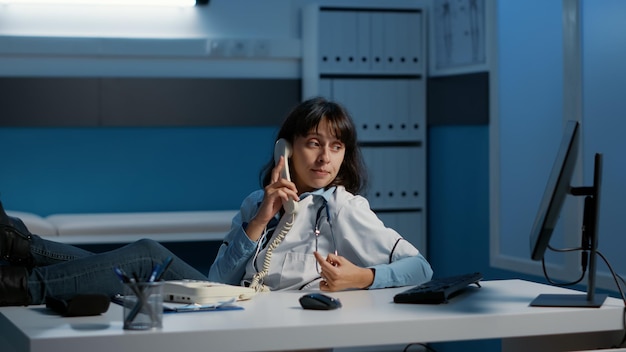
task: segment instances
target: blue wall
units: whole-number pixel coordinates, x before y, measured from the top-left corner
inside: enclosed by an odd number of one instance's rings
[[[428,139],[428,219],[429,229],[428,246],[429,260],[434,270],[434,275],[443,277],[475,271],[479,271],[488,279],[516,277],[512,274],[489,268],[489,126],[480,126],[438,126],[429,128]],[[451,351],[500,351],[500,340],[481,340],[450,343],[433,344],[433,348],[440,352]]]
[[[0,149],[3,153],[0,175],[0,196],[6,208],[32,212],[44,216],[52,213],[73,212],[104,212],[237,209],[244,196],[259,186],[258,173],[261,166],[270,158],[275,129],[268,127],[225,128],[0,128]]]
[[[489,267],[488,247],[489,243],[489,216],[488,142],[488,126],[438,126],[429,128],[428,141],[428,189],[429,193],[428,205],[429,223],[428,254],[437,275],[452,275],[468,271],[483,271]]]

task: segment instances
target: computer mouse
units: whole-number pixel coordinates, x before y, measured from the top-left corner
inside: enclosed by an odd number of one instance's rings
[[[311,293],[300,297],[299,301],[303,309],[322,310],[331,310],[336,309],[342,307],[340,300],[321,293]]]

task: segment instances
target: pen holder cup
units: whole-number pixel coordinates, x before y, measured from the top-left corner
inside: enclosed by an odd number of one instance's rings
[[[162,328],[163,312],[163,282],[139,282],[135,283],[124,283],[123,328],[126,330],[144,330]]]

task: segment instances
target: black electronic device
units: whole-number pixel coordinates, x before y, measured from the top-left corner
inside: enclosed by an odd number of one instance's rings
[[[450,299],[463,291],[470,285],[474,284],[480,287],[479,281],[483,279],[482,273],[476,272],[471,273],[466,273],[459,275],[433,279],[427,282],[410,288],[394,295],[394,303],[432,304],[447,303]]]
[[[103,294],[78,294],[68,299],[64,299],[48,296],[46,299],[46,307],[63,316],[70,317],[90,316],[102,314],[108,310],[110,303],[109,297]]]
[[[336,309],[342,307],[340,300],[321,293],[310,293],[300,297],[299,301],[303,309],[320,310],[331,310]]]
[[[594,163],[594,175],[593,186],[587,187],[572,187],[571,182],[578,156],[578,150],[580,142],[580,127],[578,122],[570,120],[566,124],[560,146],[550,174],[530,236],[531,259],[536,260],[543,260],[544,256],[564,202],[568,195],[579,196],[585,196],[584,211],[582,230],[583,267],[587,267],[588,260],[588,286],[586,295],[558,294],[541,294],[530,304],[534,306],[596,307],[601,306],[607,295],[595,295],[595,286],[597,237],[599,203],[601,183],[602,159],[602,154],[595,154]]]

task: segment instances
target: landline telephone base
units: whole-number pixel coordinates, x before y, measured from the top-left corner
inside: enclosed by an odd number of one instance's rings
[[[231,285],[209,281],[195,280],[172,280],[168,281],[164,281],[163,293],[164,301],[168,302],[194,304],[208,304],[220,302],[234,298],[238,301],[247,300],[251,299],[256,293],[255,289],[247,287]]]

